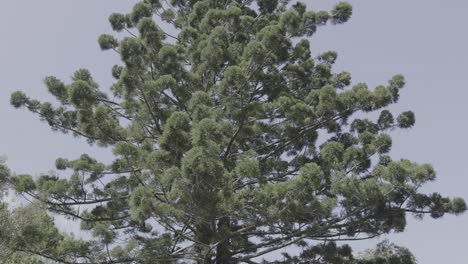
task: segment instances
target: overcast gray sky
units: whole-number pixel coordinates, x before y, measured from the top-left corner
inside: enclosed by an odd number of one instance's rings
[[[367,82],[371,87],[385,82],[394,74],[401,73],[407,77],[407,85],[394,111],[414,110],[418,121],[413,129],[394,133],[393,158],[406,158],[419,162],[428,162],[433,164],[438,173],[438,180],[424,188],[428,191],[438,191],[446,195],[463,197],[468,201],[466,154],[468,145],[466,117],[467,107],[468,32],[466,28],[466,15],[468,0],[391,0],[352,0],[354,11],[353,18],[344,25],[322,27],[312,39],[312,51],[315,55],[327,50],[336,50],[339,55],[336,70],[346,70],[352,73],[354,82]],[[42,81],[46,75],[54,75],[68,81],[74,70],[84,67],[90,69],[101,86],[106,87],[112,83],[109,68],[118,61],[115,53],[100,51],[96,41],[100,33],[111,32],[106,19],[110,13],[117,11],[127,12],[135,1],[113,0],[40,0],[0,0],[0,119],[2,123],[0,130],[0,154],[8,157],[8,164],[14,172],[37,174],[51,170],[57,157],[77,158],[81,153],[88,152],[104,161],[112,159],[108,150],[87,146],[84,140],[50,131],[49,127],[27,111],[13,109],[9,104],[9,95],[19,88],[32,97],[43,99],[49,98]],[[452,263],[457,264],[467,263],[466,248],[468,237],[468,214],[459,217],[447,216],[436,221],[427,218],[422,221],[411,220],[404,233],[388,237],[397,244],[409,247],[422,264]],[[306,1],[314,9],[329,9],[338,1],[330,0]],[[377,242],[359,242],[355,247],[360,250]]]

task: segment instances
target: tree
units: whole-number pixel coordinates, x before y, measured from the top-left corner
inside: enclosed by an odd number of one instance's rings
[[[9,222],[35,215],[35,220],[18,225],[7,238],[5,247],[61,263],[256,263],[269,254],[295,244],[300,252],[297,256],[284,255],[284,259],[300,263],[352,263],[356,261],[348,245],[337,245],[336,241],[368,239],[391,232],[403,232],[408,214],[438,218],[447,213],[459,214],[467,209],[462,198],[449,199],[437,193],[425,194],[420,191],[421,186],[436,178],[432,165],[392,159],[388,154],[392,144],[389,130],[412,128],[416,118],[410,110],[394,116],[387,107],[397,102],[405,82],[403,76],[397,74],[386,84],[370,90],[365,83],[352,84],[350,73],[331,71],[338,54],[332,50],[313,57],[308,40],[321,25],[345,23],[353,11],[348,3],[340,2],[330,11],[309,11],[303,3],[290,3],[286,0],[173,0],[169,1],[145,0],[137,3],[129,14],[114,13],[108,18],[113,30],[127,34],[122,39],[104,33],[98,40],[100,48],[118,53],[123,63],[112,68],[112,75],[117,81],[108,89],[101,89],[86,69],[78,69],[67,84],[53,76],[45,77],[45,85],[58,103],[40,102],[20,92],[12,93],[11,104],[34,112],[54,130],[84,138],[91,144],[112,148],[116,159],[110,164],[103,164],[85,153],[76,160],[57,159],[55,167],[63,172],[39,176],[7,174],[2,179],[17,192],[35,200],[33,206],[4,211]],[[79,239],[59,231],[54,225],[52,214],[59,214],[78,221],[93,237]],[[366,113],[377,113],[374,121]]]
[[[23,263],[40,264],[44,264],[39,257],[33,255],[22,251],[22,248],[18,247],[19,241],[22,239],[29,239],[30,235],[23,235],[32,230],[27,228],[27,222],[31,220],[31,217],[34,217],[32,207],[17,209],[13,216],[9,211],[6,203],[0,202],[0,256],[2,263],[9,264]],[[4,197],[5,189],[10,172],[6,167],[0,158],[0,198]],[[20,210],[26,214],[24,215],[19,215]],[[34,219],[36,220],[43,221],[40,219]]]
[[[407,248],[400,247],[393,244],[386,240],[385,240],[377,245],[376,249],[366,251],[360,258],[358,263],[363,264],[413,264],[417,263],[415,258]]]

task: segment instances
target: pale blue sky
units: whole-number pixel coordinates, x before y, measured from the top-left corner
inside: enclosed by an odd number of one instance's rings
[[[427,191],[439,191],[447,195],[464,197],[468,201],[466,156],[465,152],[468,148],[466,116],[468,108],[465,103],[468,95],[467,83],[468,73],[468,33],[465,20],[468,1],[462,0],[394,0],[390,1],[362,0],[352,0],[354,7],[354,16],[346,25],[322,27],[312,39],[312,51],[315,55],[326,50],[337,50],[339,55],[337,69],[351,71],[354,82],[367,82],[371,87],[385,82],[394,74],[401,73],[407,77],[407,86],[395,111],[414,110],[417,118],[416,126],[412,129],[394,134],[393,157],[398,158],[408,158],[415,161],[432,163],[438,172],[438,181],[425,187]],[[76,68],[86,67],[90,69],[101,86],[106,88],[111,82],[110,67],[119,60],[114,52],[100,52],[96,40],[100,33],[111,32],[106,19],[113,11],[127,11],[135,1],[113,0],[82,0],[78,1],[64,0],[0,0],[0,6],[0,119],[3,125],[0,130],[0,155],[8,156],[8,164],[15,172],[37,174],[52,169],[55,159],[60,156],[75,158],[85,151],[95,156],[109,161],[111,157],[108,150],[88,147],[84,140],[51,132],[47,125],[28,112],[15,110],[9,104],[9,95],[15,90],[21,89],[31,96],[43,99],[49,98],[41,81],[47,75],[55,75],[67,80]],[[410,248],[422,264],[452,263],[457,264],[466,263],[467,259],[465,252],[468,238],[468,214],[458,217],[447,216],[439,220],[410,221],[405,233],[388,237],[393,241]],[[305,1],[315,9],[328,9],[338,1],[331,0]],[[374,242],[359,242],[355,248],[360,249],[371,246]]]

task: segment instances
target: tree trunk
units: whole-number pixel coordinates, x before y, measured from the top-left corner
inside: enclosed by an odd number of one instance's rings
[[[230,240],[229,239],[225,239],[227,235],[229,235],[231,228],[230,221],[230,217],[223,217],[219,220],[218,225],[218,231],[219,239],[222,241],[217,245],[216,252],[216,259],[215,263],[218,264],[225,264],[232,263],[231,258],[230,244]]]

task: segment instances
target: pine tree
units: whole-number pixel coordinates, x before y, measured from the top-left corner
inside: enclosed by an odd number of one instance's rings
[[[387,240],[380,242],[375,249],[364,252],[357,263],[360,264],[390,264],[394,263],[399,264],[417,264],[416,260],[412,253],[406,248],[400,247],[395,245],[391,243]]]
[[[339,2],[331,11],[311,11],[301,2],[291,3],[287,0],[142,0],[127,14],[114,13],[109,18],[112,29],[122,35],[101,35],[98,41],[101,48],[119,53],[122,63],[111,68],[116,82],[108,89],[100,88],[87,69],[78,69],[67,83],[53,76],[45,77],[45,85],[58,104],[38,101],[16,91],[11,98],[12,106],[25,108],[36,114],[54,130],[87,139],[88,143],[112,149],[116,159],[110,164],[103,164],[86,153],[75,160],[57,159],[56,166],[60,173],[37,176],[3,173],[1,179],[18,192],[36,201],[30,206],[1,212],[11,224],[2,235],[5,247],[61,263],[259,263],[260,259],[275,260],[270,253],[281,252],[285,247],[295,245],[298,255],[286,254],[278,260],[293,263],[355,263],[350,246],[335,243],[342,240],[368,239],[391,232],[403,232],[407,215],[441,217],[446,213],[459,214],[467,209],[462,198],[449,199],[437,193],[425,194],[420,191],[421,186],[435,179],[435,172],[431,165],[391,159],[389,153],[393,142],[388,131],[411,128],[415,122],[415,115],[410,111],[394,115],[387,107],[397,102],[405,81],[403,76],[397,74],[385,85],[369,89],[365,83],[352,83],[350,73],[332,71],[338,53],[329,51],[313,57],[308,39],[322,26],[347,22],[352,13],[351,4]],[[59,231],[52,220],[55,213],[81,222],[81,227],[92,235],[90,239],[77,238]]]

